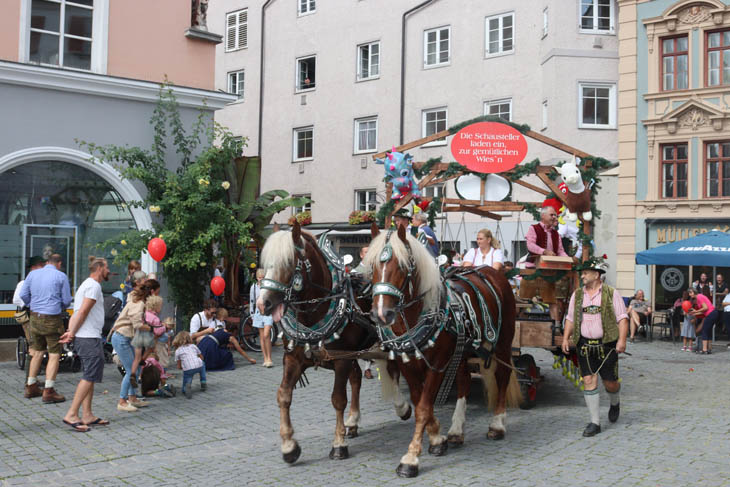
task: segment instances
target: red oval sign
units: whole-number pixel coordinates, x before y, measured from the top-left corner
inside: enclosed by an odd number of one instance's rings
[[[479,122],[465,127],[455,134],[451,143],[451,151],[456,161],[473,171],[481,173],[498,173],[508,171],[523,161],[527,153],[527,143],[523,135],[511,126],[496,122]]]

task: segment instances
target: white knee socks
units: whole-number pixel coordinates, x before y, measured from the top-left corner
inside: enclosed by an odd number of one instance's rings
[[[617,392],[608,392],[609,397],[611,406],[614,406],[619,405],[620,399],[620,391],[615,391]]]
[[[600,425],[600,421],[599,408],[600,401],[599,392],[597,388],[593,390],[584,390],[584,398],[590,414],[592,424]]]

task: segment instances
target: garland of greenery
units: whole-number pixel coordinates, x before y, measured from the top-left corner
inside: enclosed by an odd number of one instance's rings
[[[426,175],[430,172],[434,165],[438,164],[442,161],[442,157],[440,156],[436,158],[432,158],[428,159],[421,168],[414,168],[414,176],[419,179],[423,178]]]
[[[442,205],[442,201],[440,197],[435,197],[431,202],[427,210],[428,216],[428,223],[431,228],[435,228],[435,218],[437,213],[441,211]]]
[[[510,121],[507,121],[498,116],[492,115],[484,115],[460,123],[448,128],[450,135],[453,135],[463,128],[474,123],[485,122],[495,122],[504,124],[509,126],[524,134],[531,130],[529,125],[525,124],[517,124]]]
[[[386,216],[392,212],[396,205],[396,201],[391,199],[380,206],[377,213],[375,217],[378,227],[384,228],[385,224],[385,220]]]

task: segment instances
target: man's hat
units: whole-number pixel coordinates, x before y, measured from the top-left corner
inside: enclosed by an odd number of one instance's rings
[[[584,262],[578,265],[578,270],[594,270],[602,274],[606,273],[608,269],[608,265],[604,260],[608,257],[604,254],[603,256],[593,256]]]
[[[393,217],[397,217],[410,218],[410,216],[409,211],[405,208],[401,208],[393,214]]]
[[[38,256],[31,256],[29,260],[28,266],[29,268],[37,265],[44,264],[46,260],[42,258],[44,257]]]

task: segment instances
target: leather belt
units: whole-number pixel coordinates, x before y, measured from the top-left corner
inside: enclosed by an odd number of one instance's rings
[[[58,313],[60,314],[51,315],[43,314],[31,311],[30,314],[32,316],[40,318],[58,318],[62,317],[62,314]]]

